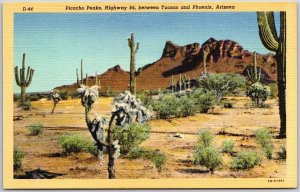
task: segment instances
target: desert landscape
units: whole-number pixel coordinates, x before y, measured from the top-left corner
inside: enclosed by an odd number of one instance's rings
[[[42,74],[27,62],[27,53],[23,53],[21,66],[16,65],[14,69],[15,77],[15,86],[21,91],[14,94],[13,124],[14,140],[14,179],[72,179],[76,178],[85,179],[99,178],[107,179],[213,178],[284,178],[286,173],[286,103],[285,92],[286,65],[285,12],[276,13],[280,18],[280,29],[277,36],[273,12],[259,12],[252,20],[258,30],[256,47],[260,42],[269,53],[263,53],[247,50],[235,40],[209,38],[201,44],[197,42],[185,45],[179,45],[167,40],[160,56],[156,61],[137,67],[136,59],[144,42],[138,41],[132,31],[126,41],[126,61],[124,54],[118,53],[118,57],[110,50],[108,55],[129,63],[129,70],[122,69],[120,64],[113,65],[111,59],[103,58],[106,63],[105,71],[97,66],[87,64],[85,59],[81,59],[73,70],[74,64],[69,64],[70,56],[65,61],[65,66],[57,63],[57,67],[67,68],[55,71],[58,75],[49,79],[48,64],[46,68],[36,65],[46,77],[41,78]],[[49,81],[57,86],[43,92],[27,92],[31,85],[37,90],[44,89]],[[124,46],[118,42],[110,48],[116,48]],[[35,76],[39,77],[42,82],[35,82]],[[61,84],[67,79],[70,84]],[[91,47],[87,46],[90,52],[95,50]],[[66,17],[56,16],[64,21]],[[90,60],[97,56],[92,56],[88,53]],[[65,71],[72,71],[74,77]],[[87,74],[93,69],[94,75]],[[111,43],[106,39],[102,39],[105,43]],[[107,51],[105,47],[101,47],[101,51]],[[115,37],[121,38],[116,32]],[[183,38],[179,33],[177,38]],[[38,58],[42,61],[48,59]]]
[[[167,156],[165,165],[161,172],[157,171],[151,161],[142,159],[129,159],[125,156],[119,157],[116,167],[117,177],[121,179],[128,178],[146,178],[150,179],[165,178],[204,178],[217,177],[224,178],[233,177],[246,178],[261,177],[268,178],[285,177],[286,161],[278,159],[277,154],[285,141],[281,139],[273,139],[274,151],[274,158],[270,160],[264,157],[260,165],[249,170],[239,170],[237,171],[230,169],[230,163],[234,157],[227,154],[222,154],[223,161],[223,165],[212,174],[208,172],[206,168],[192,163],[192,156],[200,129],[206,128],[212,131],[215,135],[214,144],[220,147],[222,143],[225,139],[231,139],[235,141],[234,152],[250,149],[262,153],[261,148],[255,141],[254,133],[256,129],[263,128],[267,128],[274,135],[278,135],[279,129],[278,107],[276,99],[272,99],[267,102],[271,105],[271,109],[252,108],[244,105],[251,101],[245,97],[230,97],[225,99],[235,102],[234,108],[217,107],[211,110],[206,114],[199,114],[189,117],[166,120],[152,120],[149,122],[151,129],[150,138],[143,142],[141,146],[164,152]],[[32,102],[32,110],[28,111],[24,111],[20,109],[15,105],[14,112],[14,118],[18,117],[20,120],[14,120],[14,144],[27,155],[24,158],[22,171],[16,172],[16,177],[24,175],[25,172],[31,172],[38,169],[52,173],[55,178],[79,178],[83,179],[94,178],[107,178],[107,165],[100,166],[98,158],[91,154],[83,152],[66,156],[63,155],[63,150],[58,143],[58,138],[65,133],[76,133],[81,134],[92,140],[84,119],[84,108],[80,106],[80,99],[73,99],[71,100],[61,101],[58,105],[54,114],[51,113],[53,103],[48,100],[38,101]],[[112,105],[112,97],[104,97],[99,99],[92,110],[109,117]],[[45,127],[41,136],[31,136],[28,130],[28,126],[35,123],[40,123]],[[182,136],[182,138],[174,136],[177,132]],[[105,162],[107,162],[107,155],[105,155]]]

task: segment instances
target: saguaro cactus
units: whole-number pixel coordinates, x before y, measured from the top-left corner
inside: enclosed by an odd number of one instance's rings
[[[206,66],[207,56],[209,53],[209,49],[208,45],[205,45],[202,50],[203,52],[203,72],[205,76],[207,74],[207,70]]]
[[[88,86],[88,75],[86,72],[86,77],[84,82],[83,77],[83,59],[81,59],[81,67],[80,74],[81,72],[80,76],[81,78],[79,79],[78,69],[76,69],[77,81],[77,85],[78,89],[81,85],[85,85]]]
[[[257,12],[257,18],[260,38],[264,46],[271,51],[273,51],[276,53],[277,67],[277,77],[278,89],[279,105],[280,121],[281,121],[280,125],[280,129],[279,138],[286,138],[286,91],[285,93],[286,87],[286,12],[280,11],[280,34],[278,38],[274,20],[274,12]]]
[[[247,71],[248,77],[252,84],[253,84],[260,81],[261,73],[261,68],[257,68],[257,65],[256,52],[254,52],[254,66],[249,69],[247,69]]]
[[[34,74],[34,70],[29,66],[27,68],[27,72],[25,77],[25,53],[23,53],[22,66],[23,67],[19,70],[17,65],[15,68],[15,78],[17,85],[21,87],[21,105],[23,106],[26,100],[26,88],[31,84],[33,75]],[[20,76],[19,74],[20,71]]]
[[[135,72],[136,74],[135,65],[135,55],[137,52],[139,48],[139,42],[135,43],[137,44],[135,46],[134,37],[134,33],[131,33],[131,37],[128,38],[128,45],[130,48],[130,92],[135,95],[136,95],[136,83]]]

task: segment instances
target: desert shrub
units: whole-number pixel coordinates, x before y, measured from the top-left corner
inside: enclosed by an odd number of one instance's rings
[[[222,146],[222,152],[227,153],[232,153],[233,151],[233,149],[235,142],[234,140],[227,140],[227,139],[223,141]]]
[[[129,154],[128,154],[130,158],[135,159],[139,158],[143,158],[149,160],[151,160],[155,165],[156,169],[160,172],[162,169],[165,163],[166,159],[166,155],[158,151],[149,150],[149,149],[140,148],[136,148],[132,150],[131,150]]]
[[[198,90],[194,90],[191,94],[180,97],[180,98],[175,96],[174,94],[167,94],[163,95],[160,99],[152,101],[149,107],[149,109],[151,109],[156,112],[158,120],[159,119],[166,119],[174,117],[185,117],[194,115],[197,112],[205,113],[209,110],[208,109],[212,108],[215,102],[215,98],[213,94],[210,92],[206,92],[201,89],[196,89]]]
[[[171,94],[167,94],[163,96],[158,100],[153,101],[153,102],[149,108],[155,111],[156,111],[158,120],[159,119],[167,119],[177,114],[177,108],[179,103],[179,98],[178,98]]]
[[[179,98],[178,101],[178,105],[177,109],[175,113],[175,117],[185,117],[195,115],[195,114],[197,110],[197,106],[196,108],[195,103],[192,97],[186,96]]]
[[[27,111],[31,109],[31,104],[30,100],[27,99],[27,101],[26,99],[22,105],[22,101],[20,100],[19,99],[18,106],[24,108],[22,109]]]
[[[281,159],[285,160],[286,158],[286,147],[284,144],[281,148],[281,151],[278,152],[278,158]]]
[[[70,153],[89,152],[95,155],[97,150],[95,145],[92,141],[81,135],[75,134],[63,134],[59,139],[59,143],[63,149],[65,153],[70,154]]]
[[[25,156],[23,152],[19,150],[14,150],[13,159],[14,163],[13,167],[14,165],[14,170],[17,170],[21,168],[22,166],[22,161],[24,157]]]
[[[259,82],[258,82],[249,86],[246,92],[246,95],[251,98],[251,99],[255,104],[257,106],[262,106],[267,99],[271,92],[269,87],[264,85]]]
[[[138,145],[144,141],[148,138],[149,138],[150,132],[150,126],[147,124],[137,124],[136,123],[129,125],[125,125],[125,127],[119,127],[119,126],[114,129],[113,136],[113,140],[119,140],[119,144],[121,147],[122,148],[120,150],[121,154],[126,154],[131,150],[138,147]]]
[[[268,159],[272,159],[273,149],[273,145],[270,144],[268,145],[264,147],[263,146],[263,151],[265,155]]]
[[[197,112],[203,113],[207,113],[209,109],[213,107],[215,103],[216,99],[215,95],[210,91],[205,91],[202,89],[197,89],[193,91],[190,97],[193,98],[194,102],[194,106],[196,107]]]
[[[59,93],[60,96],[62,100],[67,100],[68,98],[68,92],[67,91],[63,91]]]
[[[273,98],[277,98],[278,96],[278,87],[276,83],[271,83],[273,84],[269,84],[270,90],[270,97]]]
[[[151,95],[150,91],[141,91],[137,93],[137,98],[141,100],[141,101],[145,107],[148,107],[151,103],[152,102]]]
[[[15,102],[20,100],[21,98],[20,94],[13,94],[13,101]]]
[[[30,100],[31,101],[37,101],[42,98],[43,98],[41,95],[37,94],[32,94],[29,96]]]
[[[37,124],[33,124],[28,127],[28,129],[30,133],[30,135],[36,136],[42,134],[43,132],[43,125],[39,123]]]
[[[220,153],[217,148],[216,148],[213,146],[205,147],[201,146],[197,146],[196,150],[194,151],[193,156],[194,163],[200,165],[204,166],[209,169],[209,170],[212,174],[216,168],[222,163],[222,158]]]
[[[267,129],[263,128],[261,129],[256,130],[255,134],[256,142],[259,144],[263,147],[265,147],[271,144],[272,135],[271,134]]]
[[[263,128],[262,129],[258,129],[255,134],[256,142],[260,144],[265,155],[268,159],[272,159],[273,147],[271,139],[272,141],[272,136],[270,132],[267,129]]]
[[[226,73],[221,73],[217,74],[209,74],[202,76],[198,79],[198,85],[199,87],[204,89],[204,90],[213,92],[213,93],[217,99],[217,101],[219,101],[227,94],[232,93],[239,90],[237,89],[241,87],[241,86],[245,84],[246,80],[245,77],[242,76],[238,74]]]
[[[242,151],[237,154],[237,155],[231,163],[231,168],[236,170],[239,169],[249,169],[259,164],[261,160],[257,153],[254,151]]]
[[[213,133],[206,129],[201,129],[199,133],[199,135],[198,139],[197,144],[204,147],[209,147],[212,142],[214,138],[214,137]]]
[[[229,101],[225,101],[227,102],[223,102],[224,109],[225,108],[233,108],[233,103]]]

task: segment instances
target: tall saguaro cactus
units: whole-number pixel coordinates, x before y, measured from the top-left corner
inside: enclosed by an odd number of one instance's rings
[[[131,33],[131,37],[128,38],[128,45],[130,48],[130,92],[135,95],[136,95],[136,81],[135,72],[136,74],[135,65],[135,55],[138,51],[139,47],[139,42],[135,43],[137,44],[135,46],[134,37],[134,33]]]
[[[277,75],[278,89],[279,105],[280,121],[281,121],[280,125],[280,129],[279,138],[286,138],[286,12],[280,11],[280,34],[278,37],[277,34],[274,18],[274,12],[257,12],[257,18],[260,38],[264,46],[271,51],[273,51],[276,53],[277,67]]]
[[[208,45],[205,45],[202,50],[203,52],[203,72],[205,76],[207,74],[207,70],[206,66],[207,56],[209,53],[209,49]]]
[[[261,73],[261,68],[257,68],[257,63],[256,52],[254,52],[254,66],[252,68],[248,69],[247,70],[248,77],[252,84],[260,81]]]
[[[76,69],[77,81],[77,85],[78,89],[81,85],[86,85],[87,87],[88,83],[88,75],[86,72],[86,76],[85,81],[84,83],[83,76],[83,59],[81,59],[81,63],[80,74],[80,80],[79,78],[78,69]]]
[[[27,68],[26,77],[25,74],[25,53],[23,53],[22,66],[23,67],[19,70],[17,65],[14,70],[15,70],[15,78],[17,85],[21,87],[21,105],[23,106],[26,100],[26,88],[31,84],[33,75],[34,74],[34,70],[29,66]],[[19,74],[20,72],[20,76]]]

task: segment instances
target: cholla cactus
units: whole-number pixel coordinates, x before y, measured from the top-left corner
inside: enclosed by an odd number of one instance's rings
[[[99,87],[96,85],[95,85],[91,87],[86,86],[82,84],[81,83],[80,88],[77,89],[77,91],[80,95],[81,101],[81,103],[84,107],[89,109],[90,110],[95,101],[98,100],[99,91]]]
[[[81,99],[81,103],[85,108],[86,123],[91,134],[96,143],[97,148],[98,152],[98,157],[101,161],[101,166],[103,163],[103,152],[106,147],[109,155],[108,169],[109,175],[109,179],[115,179],[115,171],[114,164],[115,160],[119,157],[120,153],[120,147],[117,140],[113,142],[112,136],[113,128],[112,124],[116,118],[116,125],[122,126],[126,124],[131,124],[134,116],[136,116],[136,120],[139,124],[147,121],[150,119],[150,115],[145,107],[143,107],[139,99],[138,99],[128,91],[120,94],[114,99],[114,107],[112,111],[112,115],[109,122],[104,118],[96,114],[94,119],[90,121],[89,114],[91,109],[93,105],[98,98],[99,86],[95,85],[89,88],[89,87],[81,84],[81,87],[76,90],[80,95]],[[108,122],[107,139],[107,143],[105,140],[105,131],[104,127]]]
[[[133,120],[133,117],[136,116],[136,122],[139,123],[143,123],[149,120],[150,118],[149,111],[144,107],[139,99],[138,99],[128,91],[125,91],[125,92],[118,95],[114,100],[114,107],[112,111],[114,113],[116,113],[116,125],[120,126],[124,126],[126,124],[131,124]]]
[[[105,118],[101,117],[95,113],[95,117],[92,121],[88,127],[91,134],[96,143],[97,149],[98,158],[100,161],[100,165],[103,165],[103,153],[106,147],[105,142],[105,131],[104,127],[108,124],[108,122]]]
[[[113,154],[113,158],[116,159],[120,156],[120,145],[118,144],[119,142],[120,141],[116,140],[112,143],[114,152]]]
[[[59,94],[59,91],[56,89],[52,90],[48,93],[50,94],[52,99],[54,103],[54,105],[52,111],[52,115],[54,113],[54,109],[55,109],[57,103],[60,103],[58,102],[62,100],[62,99]]]

